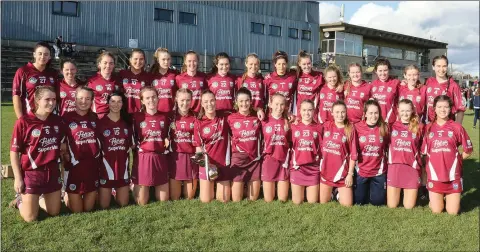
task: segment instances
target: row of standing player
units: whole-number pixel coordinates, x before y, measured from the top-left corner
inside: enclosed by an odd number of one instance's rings
[[[355,96],[356,92],[355,88],[359,86],[360,85],[355,85],[361,83],[360,78],[357,79],[360,80],[360,81],[356,81],[356,77],[361,77],[361,68],[358,66],[352,65],[349,70],[352,80],[351,82],[347,84],[346,93],[347,91],[347,98],[349,98],[348,95],[351,91],[352,96]],[[17,71],[17,77],[21,75],[21,78],[16,78],[18,83],[20,83],[19,88],[20,86],[19,90],[27,90],[28,88],[20,82],[17,80],[24,80],[28,79],[30,83],[35,82],[32,84],[36,84],[36,81],[39,80],[40,84],[46,84],[46,80],[50,80],[51,84],[52,83],[51,78],[41,77],[37,78],[33,77],[33,80],[31,76],[27,78],[26,75],[28,75],[28,69],[28,65],[24,68],[27,68],[27,69],[19,69],[20,75]],[[100,71],[99,76],[100,74],[104,80],[105,74],[106,72],[107,74],[110,70],[110,75],[113,68],[113,58],[111,55],[105,54],[107,55],[102,55],[99,59],[99,65]],[[254,55],[250,55],[247,59],[246,65],[248,70],[244,76],[242,76],[242,79],[245,80],[253,75],[255,77],[260,77],[255,75],[255,74],[258,70],[258,59]],[[159,68],[157,68],[160,73],[162,72],[162,69],[167,71],[165,73],[169,72],[168,68],[161,68],[162,64],[159,63],[163,62],[165,66],[165,62],[167,62],[166,66],[169,66],[169,56],[168,52],[164,49],[159,49],[156,54],[159,64]],[[190,74],[189,76],[191,75],[192,71],[187,71],[189,70],[188,66],[192,68],[190,70],[196,70],[196,64],[196,60],[198,60],[197,54],[190,52],[186,54],[185,58],[185,62],[186,62],[185,66],[186,73]],[[282,73],[285,73],[287,60],[286,56],[281,53],[276,53],[273,60],[277,70],[279,69],[285,71]],[[142,58],[144,59],[144,56],[143,52],[139,51],[136,52],[138,53],[132,53],[131,62],[133,66],[131,71],[132,73],[136,70],[135,69],[139,70],[140,68],[140,73],[142,73],[141,71],[141,67],[137,66],[142,66],[142,64],[138,64],[138,62],[142,62]],[[330,71],[326,70],[326,76],[328,81],[326,86],[327,86],[331,89],[335,88],[333,87],[337,84],[342,82],[337,80],[339,79],[338,77],[336,82],[331,80],[340,75],[333,67]],[[70,78],[74,76],[75,68],[73,64],[69,63],[63,64],[63,70],[65,78],[65,82],[69,82],[68,80],[70,79],[70,83],[68,84],[72,84],[71,80],[76,78]],[[304,76],[304,74],[308,74],[309,66],[311,71],[311,64],[309,61],[310,58],[306,56],[306,54],[302,55],[300,55],[299,68],[304,70],[302,74],[301,72],[301,76]],[[40,63],[43,61],[43,63],[47,57],[48,59],[48,52],[42,52],[42,50],[41,46],[35,49],[35,53],[34,54],[35,58],[35,62],[30,67],[38,68],[35,64],[36,62]],[[219,70],[218,73],[220,74],[221,71],[225,71],[227,68],[226,75],[228,75],[228,67],[225,67],[225,65],[228,65],[228,57],[223,57],[223,61],[227,60],[225,61],[222,66],[222,59],[217,57],[217,59],[216,63]],[[274,82],[270,85],[275,92],[276,90],[274,89],[279,89],[280,86],[284,87],[285,86],[291,87],[296,86],[295,80],[291,85],[287,85],[286,83],[280,82],[276,83]],[[65,98],[73,96],[75,95],[73,94],[69,93],[66,97],[65,92],[62,94],[61,90],[59,94],[61,100],[67,100],[61,98]],[[308,87],[300,87],[302,86],[298,84],[299,90],[297,94],[301,95],[303,91],[307,90],[311,90],[313,89],[308,89]],[[222,86],[222,80],[219,80],[215,86],[215,82],[208,82],[210,87],[210,83],[211,83],[211,87],[220,86]],[[311,80],[307,78],[307,81],[303,80],[303,82],[309,83],[315,85],[313,84],[317,84],[322,81],[319,81]],[[314,98],[314,102],[316,100],[315,98],[324,100],[329,95],[325,95],[323,98],[321,93]],[[202,82],[197,82],[195,86],[195,80],[190,83],[194,87],[202,86],[203,85],[198,84]],[[382,65],[380,65],[380,68],[376,70],[380,78],[381,79]],[[252,85],[247,88],[252,89],[256,87],[262,87],[262,83],[257,84],[259,85]],[[113,89],[111,84],[109,87],[108,83],[105,87],[105,89],[109,91]],[[360,92],[361,93],[356,96],[363,98],[367,97],[368,98],[364,93]],[[447,88],[443,88],[449,90],[452,88],[448,88],[448,86],[453,87],[453,91],[455,86],[456,85],[452,85],[448,84],[442,86],[447,86]],[[274,76],[277,74],[277,77],[281,76],[282,78],[281,73],[277,73],[280,71],[277,71],[271,75]],[[160,83],[164,83],[163,84],[167,83],[172,83],[171,79],[170,82],[164,80],[160,80]],[[354,108],[359,103],[354,101],[349,105],[353,105]],[[94,86],[96,91],[97,91],[104,88],[98,88],[98,85],[92,85]],[[252,90],[254,94],[255,97],[255,93],[261,95],[262,92],[259,91],[256,93],[255,90]],[[159,81],[155,82],[155,80],[151,82],[155,87],[155,84],[159,84]],[[418,78],[418,71],[417,69],[417,73],[414,72],[413,76]],[[269,84],[264,83],[268,81],[263,80],[263,87],[264,87]],[[436,88],[433,88],[435,94],[442,91],[438,91]],[[387,87],[383,87],[386,91],[390,91],[392,90]],[[347,108],[349,103],[353,99],[347,99]],[[137,80],[132,80],[132,84],[135,85],[135,83],[139,81]],[[214,96],[216,96],[218,100],[218,93],[223,94],[221,93],[225,94],[225,92],[219,92]],[[387,61],[386,61],[387,65],[385,65],[386,69],[390,68]],[[255,107],[255,103],[259,100],[255,100],[255,98],[253,98],[253,102]],[[406,74],[407,80],[409,80],[408,75],[408,71],[407,69]],[[161,94],[162,92],[157,88],[158,91],[160,91],[159,98],[162,98]],[[349,112],[352,110],[352,107],[348,107],[350,108],[346,111]],[[408,85],[409,89],[416,89],[412,88],[410,84]],[[375,98],[379,98],[381,99],[382,98],[377,95],[377,96],[374,95]],[[435,62],[435,60],[433,64],[435,68],[437,68]],[[193,109],[197,108],[199,106],[193,106],[192,104]],[[318,121],[322,122],[322,120],[320,116]],[[329,73],[333,73],[333,76],[329,76]],[[266,79],[267,80],[272,77],[267,76]],[[16,111],[17,111],[19,110],[17,105],[16,107]],[[416,84],[416,80],[413,85],[413,88]],[[182,83],[182,86],[185,86],[186,83]],[[302,78],[300,78],[300,83],[302,83]],[[143,57],[135,57],[135,55],[138,56],[143,56]],[[141,81],[139,87],[143,86],[142,85]],[[278,91],[283,94],[288,94],[286,93],[282,93],[282,91]],[[20,95],[16,95],[19,96],[23,95],[20,91]],[[446,61],[446,59],[442,59],[440,60]],[[128,87],[124,90],[128,91]],[[101,97],[105,97],[104,93]],[[125,82],[125,79],[122,79],[123,82]],[[243,84],[248,86],[248,83]],[[29,96],[24,94],[24,97]],[[177,85],[170,85],[174,87]],[[378,90],[382,89],[380,86]],[[453,92],[446,92],[449,93],[455,93]],[[171,94],[173,93],[170,93],[170,97],[172,97]],[[278,61],[279,65],[276,65]],[[195,66],[193,69],[191,66]],[[438,67],[442,69],[442,66]],[[354,71],[358,69],[358,72]],[[289,77],[289,74],[287,74],[287,77]],[[176,77],[175,80],[179,80]],[[375,90],[375,87],[371,88]],[[264,99],[260,99],[261,102]],[[296,99],[299,101],[302,99]],[[98,108],[95,105],[94,108]],[[96,78],[95,77],[91,79],[91,80]],[[189,56],[191,56],[190,59],[189,58],[188,60]],[[320,74],[322,73],[318,74],[316,75],[322,75]],[[387,75],[387,80],[388,78],[388,73]],[[228,87],[228,81],[227,83],[226,81],[227,85]],[[230,82],[230,86],[231,84],[233,82]],[[14,95],[15,93],[15,88],[14,90]],[[164,91],[163,93],[168,93]],[[309,94],[312,95],[313,92]],[[135,68],[136,65],[138,68]],[[194,76],[197,74],[193,74]],[[314,75],[316,74],[312,74],[310,75]],[[138,94],[138,90],[136,93]],[[128,96],[128,92],[127,92],[127,96]],[[287,101],[288,103],[288,99],[287,97]],[[420,106],[416,106],[417,108]],[[17,116],[19,113],[17,112]],[[327,111],[327,115],[329,114]],[[355,116],[351,116],[352,118]],[[411,81],[408,82],[411,83]],[[115,86],[114,83],[113,86]],[[195,98],[192,99],[195,100]],[[321,106],[321,104],[318,105]],[[258,116],[261,117],[261,115]],[[165,57],[160,57],[163,56]],[[306,65],[307,67],[304,66]],[[438,78],[438,73],[437,76]],[[75,85],[70,85],[73,86]],[[221,96],[220,99],[221,101]],[[330,105],[331,107],[331,102]],[[262,113],[257,113],[260,114]],[[18,101],[17,104],[18,105]]]

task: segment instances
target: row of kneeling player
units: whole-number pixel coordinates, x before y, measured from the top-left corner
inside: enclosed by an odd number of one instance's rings
[[[15,175],[14,189],[20,196],[17,205],[23,218],[28,221],[36,219],[40,206],[53,216],[59,213],[61,202],[61,186],[65,186],[67,206],[74,212],[88,211],[94,208],[97,196],[101,208],[109,207],[113,188],[117,203],[122,206],[128,204],[131,182],[134,200],[141,205],[149,203],[149,188],[154,187],[156,200],[179,199],[183,186],[184,198],[193,198],[199,181],[200,200],[205,203],[215,199],[225,202],[243,200],[245,185],[249,200],[257,200],[262,182],[265,201],[273,201],[276,195],[280,201],[287,201],[290,188],[293,203],[303,203],[305,194],[308,202],[329,202],[333,188],[338,188],[339,202],[346,206],[369,203],[394,207],[398,205],[401,190],[404,189],[404,207],[413,208],[422,179],[422,171],[426,170],[425,182],[429,191],[430,207],[434,213],[443,211],[445,203],[447,211],[455,214],[459,212],[462,187],[462,159],[466,158],[474,151],[470,139],[462,126],[450,119],[452,102],[448,96],[440,95],[434,99],[434,121],[425,126],[421,124],[411,101],[405,98],[397,104],[398,120],[389,125],[383,120],[380,103],[375,99],[366,100],[363,110],[363,120],[354,124],[348,120],[346,104],[340,100],[332,105],[331,120],[321,124],[314,121],[314,102],[310,100],[301,101],[298,118],[289,117],[285,110],[287,99],[282,93],[273,93],[268,104],[268,116],[261,121],[252,106],[253,102],[251,92],[246,88],[239,88],[235,98],[235,112],[219,112],[216,108],[216,96],[208,89],[200,95],[201,110],[194,116],[191,107],[193,92],[184,87],[176,92],[174,114],[158,112],[158,92],[151,86],[143,87],[140,92],[141,110],[130,117],[124,112],[125,99],[122,93],[114,92],[107,97],[108,114],[100,119],[90,109],[94,98],[93,89],[83,86],[76,89],[75,110],[60,117],[52,113],[56,105],[56,94],[52,87],[42,86],[35,89],[34,109],[16,121],[11,142],[11,160]],[[218,178],[212,180],[204,167],[199,167],[190,159],[200,152],[207,153],[209,166],[217,168]],[[133,150],[133,167],[129,175],[129,152]],[[58,170],[60,158],[65,170]],[[458,151],[459,145],[463,146],[463,154]],[[426,155],[426,164],[422,158],[422,154]]]

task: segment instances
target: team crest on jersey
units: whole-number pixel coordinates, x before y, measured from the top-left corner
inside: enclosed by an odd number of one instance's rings
[[[53,77],[49,77],[50,83],[54,84],[52,83],[54,83],[54,78]]]
[[[433,138],[434,134],[435,133],[431,132],[430,131],[429,138]]]
[[[164,128],[164,121],[160,121],[160,127],[163,128]]]
[[[175,130],[176,128],[175,122],[171,122],[170,127],[171,129]]]
[[[330,135],[330,131],[326,131],[324,135],[325,137],[329,137]]]
[[[432,90],[432,88],[430,87],[429,88],[428,86],[427,91],[429,94]]]
[[[395,137],[398,135],[398,131],[397,130],[393,130],[392,132],[392,136]]]
[[[429,182],[428,185],[429,188],[433,188],[434,184],[433,186],[433,182]]]
[[[364,93],[362,91],[360,94],[360,98],[363,98],[364,97]]]
[[[295,134],[294,132],[295,137],[300,137],[300,132],[299,131],[295,131]]]
[[[77,124],[74,122],[73,122],[69,124],[69,128],[73,130],[77,128]]]
[[[124,131],[125,135],[128,135],[128,129],[125,128]]]
[[[66,92],[62,91],[60,93],[60,97],[63,98],[65,98],[67,96]]]
[[[140,128],[145,128],[147,124],[147,123],[143,121],[143,122],[140,123]]]
[[[141,81],[141,86],[144,87],[145,86],[145,82],[143,81]]]
[[[110,135],[110,129],[109,131],[108,129],[104,131],[103,134],[106,138],[107,137]]]
[[[345,143],[347,139],[346,136],[342,136],[342,142]]]
[[[202,80],[199,84],[200,87],[203,87],[203,83]]]
[[[453,137],[453,132],[452,131],[448,131],[448,135],[450,138]]]
[[[379,138],[380,143],[383,143],[383,137],[381,135]]]
[[[239,129],[241,126],[240,122],[236,122],[235,124],[234,122],[234,127],[235,129]]]
[[[187,83],[183,83],[182,86],[182,88],[188,88],[188,84]]]
[[[56,133],[59,133],[59,127],[55,125],[56,126],[53,126]]]
[[[39,137],[41,133],[39,129],[35,129],[33,130],[31,135],[34,137]]]
[[[193,129],[194,127],[194,123],[190,123],[190,129]]]
[[[159,80],[155,79],[152,84],[154,85],[152,86],[158,86],[158,81]]]
[[[277,89],[278,87],[278,85],[277,84],[273,84],[272,87],[273,89]]]
[[[467,145],[469,148],[472,144],[471,145],[471,140],[467,140]]]
[[[292,83],[288,83],[289,89],[291,89],[293,85]]]
[[[106,180],[105,179],[101,179],[100,182],[101,185],[105,185],[106,184]]]
[[[416,102],[420,102],[421,100],[421,96],[417,96],[416,98]]]
[[[209,134],[210,133],[210,129],[211,128],[207,127],[203,129],[203,133],[205,134]]]
[[[359,139],[361,143],[362,141],[362,143],[366,142],[366,137],[365,136],[361,136]]]
[[[230,82],[230,86],[231,88],[235,85],[234,84],[233,82]]]
[[[31,77],[30,79],[29,77],[29,82],[32,84],[36,84],[37,83],[37,79],[35,77]]]
[[[70,183],[69,188],[71,191],[75,191],[76,189],[76,185],[75,184],[71,184]]]
[[[375,86],[374,88],[373,86],[372,91],[375,92],[377,88]]]
[[[248,88],[248,83],[243,83],[243,85],[241,86]]]
[[[317,132],[313,132],[313,137],[316,139],[318,137],[318,133]]]
[[[172,88],[174,85],[174,80],[170,80],[170,84]]]
[[[390,88],[389,86],[387,89],[387,92],[391,92],[392,90],[391,86]]]
[[[103,86],[99,85],[97,85],[95,89],[98,91],[102,91],[103,90]]]
[[[324,99],[325,96],[322,92],[320,95],[320,99]]]
[[[124,84],[128,84],[128,79],[126,78],[123,79],[123,84],[126,85]],[[135,82],[131,83],[135,85]]]
[[[457,183],[453,183],[453,188],[454,190],[458,190],[458,184]]]
[[[218,82],[213,82],[212,85],[215,89],[216,88],[218,87]]]
[[[96,123],[93,121],[91,121],[91,124],[93,128],[96,128]]]
[[[416,133],[412,133],[412,138],[415,139],[416,137]]]
[[[273,127],[270,126],[266,127],[266,131],[267,133],[271,133],[272,132],[272,128]]]

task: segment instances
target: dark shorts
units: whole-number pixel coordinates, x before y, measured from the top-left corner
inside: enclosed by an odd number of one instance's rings
[[[388,166],[387,177],[387,185],[392,187],[406,189],[418,189],[421,184],[420,171],[419,171],[408,165],[402,164],[391,164]]]
[[[57,161],[52,161],[45,165],[41,166],[34,170],[26,171],[22,170],[23,179],[25,186],[24,194],[35,194],[39,195],[44,194],[48,194],[60,190],[62,187],[62,182],[60,176],[59,165]]]
[[[261,160],[254,161],[245,153],[232,153],[230,173],[233,181],[236,182],[241,182],[258,181],[260,180],[261,164]]]
[[[319,165],[303,165],[298,168],[300,169],[294,169],[292,166],[290,169],[290,183],[295,185],[306,186],[314,186],[319,184],[320,182],[320,176]]]
[[[427,189],[432,192],[444,194],[459,193],[463,192],[463,180],[461,179],[457,179],[457,180],[445,182],[434,181],[432,180],[428,180],[427,185]]]
[[[290,177],[290,173],[288,168],[284,168],[282,165],[284,163],[277,160],[269,155],[265,155],[262,162],[261,169],[261,180],[267,182],[269,182],[288,181]]]
[[[75,166],[66,168],[64,175],[64,181],[66,186],[65,191],[68,193],[80,194],[84,194],[98,190],[99,182],[99,170],[101,166],[101,161],[100,157],[95,159],[88,159],[80,160]]]
[[[169,179],[168,174],[168,166],[167,155],[149,152],[138,152],[134,154],[135,156],[134,161],[132,169],[131,177],[133,184],[137,185],[148,186],[157,186],[162,185],[168,183]]]
[[[170,162],[169,169],[169,175],[170,179],[181,181],[189,181],[194,179],[198,179],[198,175],[199,169],[198,165],[191,161],[191,157],[195,155],[190,153],[170,153],[168,157]]]

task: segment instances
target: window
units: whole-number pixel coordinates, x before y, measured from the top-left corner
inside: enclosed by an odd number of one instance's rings
[[[172,56],[172,59],[171,64],[177,68],[177,69],[181,69],[181,68],[183,64],[183,57],[181,56]]]
[[[172,10],[157,8],[155,8],[154,16],[154,20],[160,21],[173,22],[173,12]]]
[[[380,54],[380,55],[388,58],[403,59],[403,54],[401,49],[385,47],[381,47]]]
[[[289,28],[289,35],[287,35],[291,38],[293,38],[297,39],[298,37],[298,29],[294,28]]]
[[[335,49],[335,53],[348,55],[357,56],[361,57],[362,55],[363,37],[359,35],[341,32],[336,32],[335,37],[335,43],[336,47]]]
[[[416,61],[417,59],[417,52],[411,51],[405,51],[405,55],[404,59],[407,60]]]
[[[197,24],[197,20],[196,15],[195,13],[179,12],[179,23],[184,24],[196,25]]]
[[[366,44],[365,43],[364,48],[366,52],[366,56],[378,56],[378,50],[379,50],[378,46],[370,45]]]
[[[281,27],[279,26],[270,25],[270,35],[275,36],[279,36],[280,38],[281,34]]]
[[[261,62],[260,65],[260,70],[265,71],[270,71],[271,69],[270,64],[272,63],[268,62]]]
[[[302,30],[302,39],[305,40],[311,40],[311,31],[307,30]]]
[[[254,33],[260,34],[264,34],[264,24],[252,22],[251,25],[251,32]]]
[[[53,1],[52,4],[53,14],[71,16],[78,16],[78,2],[70,1]]]

